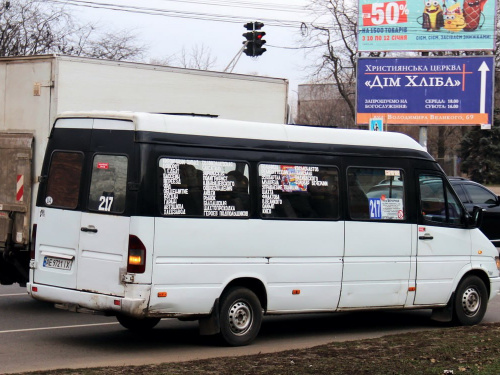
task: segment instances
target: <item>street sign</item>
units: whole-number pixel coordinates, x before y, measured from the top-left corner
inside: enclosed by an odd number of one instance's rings
[[[474,125],[491,124],[493,120],[493,104],[494,56],[467,56],[465,57],[431,57],[409,58],[359,58],[358,63],[357,92],[357,124],[369,124],[371,118],[383,118],[385,124],[446,125]]]
[[[381,118],[371,118],[369,122],[369,130],[372,131],[383,131],[383,119]]]

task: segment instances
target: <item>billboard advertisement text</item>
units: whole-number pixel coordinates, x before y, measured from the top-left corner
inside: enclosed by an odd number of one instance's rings
[[[385,124],[448,125],[483,125],[492,123],[493,105],[494,56],[479,56],[475,57],[431,57],[409,58],[359,58],[358,63],[357,94],[357,124],[369,124],[371,118],[382,118]]]
[[[367,51],[404,51],[411,50],[415,51],[472,50],[493,50],[495,45],[495,0],[418,0],[414,1],[406,0],[383,2],[379,0],[359,0],[359,21],[358,48],[360,52]]]

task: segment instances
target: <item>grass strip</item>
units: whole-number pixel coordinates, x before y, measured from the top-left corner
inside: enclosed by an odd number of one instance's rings
[[[386,375],[403,374],[407,375],[446,374],[475,374],[496,375],[500,374],[500,323],[491,323],[468,327],[452,327],[434,330],[414,332],[387,336],[381,338],[332,343],[306,349],[292,350],[276,353],[210,359],[176,363],[165,363],[156,365],[90,368],[73,370],[69,369],[35,372],[41,375],[90,375],[141,374],[154,375],[160,374],[173,375],[250,375],[305,374],[356,375],[367,374]]]

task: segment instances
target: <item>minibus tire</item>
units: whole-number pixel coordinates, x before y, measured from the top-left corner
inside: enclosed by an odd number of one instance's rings
[[[259,300],[255,293],[246,288],[240,287],[232,288],[225,292],[221,298],[220,313],[220,335],[223,341],[230,346],[242,346],[250,344],[255,338],[259,332],[262,320],[263,313],[261,305]]]
[[[487,290],[485,284],[479,277],[471,275],[463,279],[460,283],[456,291],[454,303],[454,314],[455,322],[461,325],[468,326],[477,324],[481,322],[486,312],[488,300]]]
[[[159,322],[162,318],[146,318],[140,319],[127,316],[123,315],[117,315],[116,317],[118,321],[123,327],[135,332],[148,331],[155,327]]]

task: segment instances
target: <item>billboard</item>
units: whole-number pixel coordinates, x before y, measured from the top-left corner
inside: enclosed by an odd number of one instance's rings
[[[464,57],[428,57],[406,58],[358,58],[357,95],[357,124],[369,124],[372,118],[382,118],[384,124],[447,125],[479,125],[492,124],[493,117],[494,56],[468,56]]]
[[[495,28],[496,0],[432,0],[406,0],[382,2],[378,0],[359,0],[359,19],[358,48],[359,52],[370,51],[431,51],[456,50],[460,51],[471,50],[493,50],[495,46]]]

